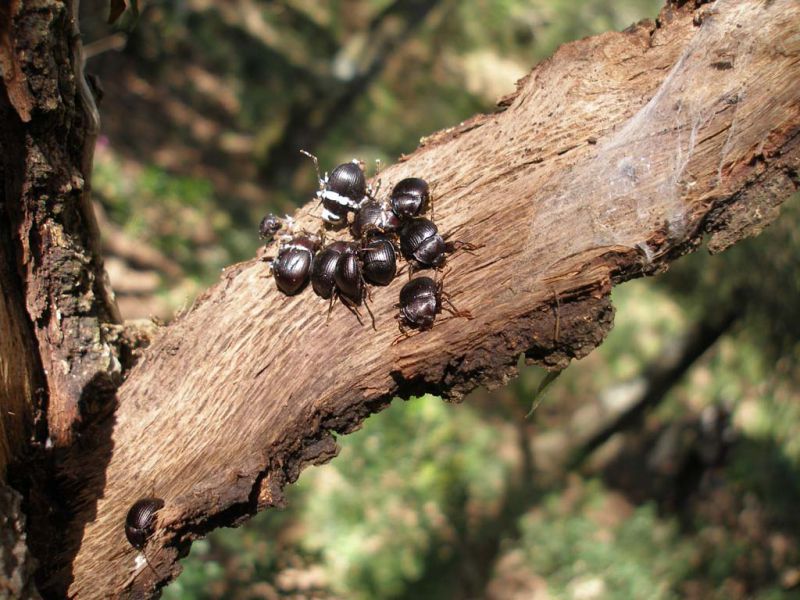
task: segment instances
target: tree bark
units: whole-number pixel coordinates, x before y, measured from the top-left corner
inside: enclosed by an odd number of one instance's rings
[[[20,334],[36,341],[48,398],[47,425],[69,451],[54,463],[70,508],[66,541],[40,549],[42,590],[47,596],[138,597],[152,593],[180,571],[176,559],[188,552],[191,541],[218,526],[238,524],[262,509],[283,503],[282,488],[295,480],[304,466],[329,461],[337,452],[334,435],[352,432],[371,414],[387,406],[393,397],[433,392],[455,400],[478,385],[500,385],[513,375],[519,354],[549,368],[560,368],[596,348],[612,325],[611,286],[625,279],[655,273],[708,238],[708,247],[719,250],[761,229],[800,182],[800,39],[797,35],[800,7],[794,0],[718,0],[713,3],[668,3],[656,23],[645,21],[621,33],[609,33],[566,45],[530,73],[492,115],[482,115],[425,139],[418,150],[381,174],[384,191],[404,176],[423,176],[434,186],[436,222],[445,235],[481,246],[475,253],[458,252],[449,257],[445,288],[458,308],[473,313],[473,320],[440,318],[434,329],[398,341],[395,304],[405,277],[372,292],[377,331],[362,326],[340,306],[326,323],[326,304],[309,291],[290,299],[277,291],[260,258],[226,268],[219,283],[203,295],[189,311],[161,333],[112,398],[108,399],[111,346],[80,335],[83,329],[57,329],[62,344],[99,350],[99,354],[77,354],[91,376],[60,384],[45,333],[59,323],[53,298],[92,296],[90,316],[74,308],[71,313],[95,333],[114,320],[97,282],[103,267],[95,253],[76,265],[81,294],[50,289],[72,271],[56,263],[42,271],[40,254],[25,260],[32,223],[46,230],[60,206],[78,216],[69,221],[82,236],[81,253],[91,247],[76,185],[46,188],[64,203],[35,209],[42,175],[36,163],[4,161],[4,206],[12,218],[9,232],[29,322]],[[14,104],[7,78],[2,144],[18,139],[33,157],[32,131],[41,132],[41,142],[69,159],[70,140],[34,126],[50,114],[41,106],[27,125]],[[122,522],[133,501],[154,494],[166,501],[146,550],[148,569],[125,539]],[[50,410],[65,396],[104,401],[75,439]],[[313,201],[299,212],[298,223],[312,231],[320,226]],[[29,1],[22,6],[58,6],[56,0]],[[59,72],[46,72],[41,81],[57,81]],[[76,118],[74,108],[52,107]],[[3,291],[19,289],[3,280]],[[33,507],[29,519],[43,519]]]
[[[83,78],[80,41],[77,35],[77,0],[13,0],[0,7],[0,66],[3,72],[0,93],[0,177],[0,403],[0,475],[25,495],[24,511],[29,514],[28,539],[46,574],[53,567],[66,539],[75,549],[80,542],[81,529],[64,527],[74,513],[72,486],[80,485],[82,468],[74,464],[87,445],[79,440],[95,415],[113,408],[114,392],[122,377],[118,343],[120,318],[103,268],[96,222],[91,206],[89,178],[98,120],[94,101]],[[18,555],[5,541],[14,538],[14,528],[4,527],[4,556]],[[15,507],[7,523],[20,524]]]

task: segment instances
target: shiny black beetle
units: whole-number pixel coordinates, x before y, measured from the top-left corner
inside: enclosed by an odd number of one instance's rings
[[[336,288],[336,294],[342,301],[356,316],[360,323],[362,323],[357,307],[363,303],[371,317],[373,329],[375,326],[374,316],[367,302],[368,291],[362,268],[362,262],[359,255],[360,251],[357,244],[347,244],[337,262],[334,277]]]
[[[279,290],[288,295],[299,294],[308,282],[311,270],[313,258],[321,243],[320,239],[316,236],[300,235],[281,245],[277,257],[271,261],[272,272]]]
[[[442,266],[445,261],[446,253],[452,249],[439,234],[437,226],[431,221],[425,218],[414,218],[405,222],[400,232],[400,241],[402,254],[414,267],[423,268],[437,268]]]
[[[314,292],[319,296],[325,299],[331,299],[335,289],[335,280],[334,278],[337,264],[341,255],[347,248],[348,243],[341,241],[337,241],[324,248],[314,256],[311,273],[311,281]]]
[[[463,241],[446,242],[438,232],[437,226],[429,219],[418,217],[405,221],[400,232],[400,242],[402,254],[408,261],[413,268],[421,269],[428,268],[440,268],[445,264],[446,254],[458,249],[475,250],[480,247]]]
[[[382,235],[376,235],[365,241],[359,252],[361,256],[363,276],[367,282],[380,286],[386,286],[393,280],[397,273],[397,262],[394,244],[389,237]]]
[[[401,227],[401,219],[391,210],[374,200],[370,200],[364,204],[356,214],[351,227],[351,232],[354,238],[359,239],[365,238],[377,233],[377,234],[394,233]]]
[[[359,304],[364,296],[365,288],[365,284],[358,255],[358,250],[356,245],[348,243],[337,263],[334,276],[337,289],[342,296],[355,304]]]
[[[390,196],[390,201],[391,207],[394,213],[399,219],[404,220],[418,216],[424,213],[427,208],[430,198],[430,192],[428,183],[423,179],[414,177],[410,177],[402,180],[394,187]]]
[[[134,503],[127,513],[125,524],[125,535],[131,545],[138,550],[143,550],[149,538],[153,535],[155,528],[155,517],[157,512],[164,507],[164,500],[157,498],[143,498]]]
[[[318,160],[315,156],[301,149],[301,152],[313,160],[320,186],[316,194],[323,206],[322,220],[332,225],[339,225],[346,222],[348,212],[357,212],[370,197],[363,168],[360,162],[356,160],[338,165],[330,174],[325,174],[324,178],[320,176]]]
[[[406,328],[422,330],[427,330],[432,328],[437,314],[441,313],[443,309],[456,317],[471,319],[472,315],[467,311],[461,311],[455,308],[450,301],[448,296],[443,290],[443,281],[436,282],[428,276],[423,276],[412,279],[406,283],[400,291],[399,312],[398,319],[400,329],[403,335],[395,342],[407,335]],[[443,306],[443,302],[450,306]]]

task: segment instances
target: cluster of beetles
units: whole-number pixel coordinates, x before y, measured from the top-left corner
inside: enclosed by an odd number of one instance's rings
[[[260,223],[259,234],[269,244],[280,232],[277,256],[269,259],[278,290],[288,295],[300,293],[309,282],[317,295],[330,301],[330,309],[337,298],[362,321],[357,308],[363,304],[368,309],[369,285],[386,286],[398,275],[397,260],[398,249],[408,264],[409,274],[422,269],[443,267],[447,254],[458,248],[473,250],[475,246],[465,242],[445,240],[432,220],[422,216],[432,205],[429,185],[424,179],[413,177],[404,179],[395,185],[387,201],[377,201],[378,190],[373,191],[367,184],[363,168],[358,160],[338,165],[328,176],[320,177],[317,158],[305,152],[314,162],[320,187],[316,195],[323,208],[322,219],[331,229],[349,226],[353,241],[336,241],[324,246],[324,227],[318,235],[295,231],[295,224],[289,216],[283,219],[269,213]],[[430,330],[437,315],[444,309],[456,316],[471,318],[468,312],[454,308],[442,288],[442,282],[422,275],[409,280],[400,291],[398,321],[404,336],[407,329]],[[164,507],[164,501],[158,498],[141,498],[132,505],[126,516],[125,533],[130,544],[141,552],[154,532],[156,513]]]
[[[278,289],[289,296],[299,293],[310,283],[315,294],[330,301],[329,313],[335,300],[339,300],[361,320],[358,308],[363,304],[372,317],[368,303],[369,285],[386,286],[398,275],[398,251],[408,263],[409,274],[422,269],[439,269],[444,265],[447,254],[458,248],[475,249],[470,243],[445,241],[434,222],[423,216],[432,206],[429,184],[419,177],[405,178],[395,185],[386,201],[377,200],[380,186],[374,192],[367,184],[362,164],[356,160],[338,165],[329,175],[320,176],[317,157],[302,151],[314,161],[320,186],[316,196],[322,206],[322,220],[328,228],[339,229],[349,225],[352,241],[338,240],[324,246],[325,228],[319,234],[297,233],[291,216],[282,219],[272,214],[265,216],[259,227],[260,236],[269,243],[281,232],[277,256],[268,259]],[[424,330],[431,328],[437,314],[443,310],[443,301],[450,306],[444,309],[456,316],[470,317],[468,313],[455,310],[442,289],[442,283],[424,275],[410,280],[400,291],[398,320],[403,333],[407,328]]]

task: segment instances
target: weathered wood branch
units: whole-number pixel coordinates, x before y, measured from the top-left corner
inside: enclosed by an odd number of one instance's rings
[[[334,433],[349,433],[396,397],[432,390],[455,400],[478,385],[497,385],[513,375],[519,354],[554,369],[596,348],[612,325],[613,311],[608,296],[614,282],[659,271],[710,236],[709,248],[720,249],[758,230],[777,214],[777,206],[798,187],[800,156],[800,38],[797,34],[800,6],[792,0],[719,0],[710,4],[668,4],[657,24],[645,21],[623,33],[610,33],[566,45],[519,83],[517,92],[501,102],[499,113],[478,117],[426,139],[416,152],[381,174],[384,190],[408,174],[425,177],[435,186],[437,223],[450,237],[484,245],[474,254],[452,255],[445,285],[455,304],[476,318],[441,320],[433,330],[392,344],[397,335],[394,307],[403,278],[373,292],[377,331],[361,326],[341,306],[327,325],[325,304],[309,292],[289,299],[277,292],[262,260],[231,266],[190,312],[162,333],[117,392],[115,410],[89,424],[58,466],[74,510],[63,545],[51,550],[42,590],[50,596],[68,593],[76,597],[141,596],[178,573],[176,558],[187,551],[191,540],[215,527],[237,523],[264,508],[282,503],[282,488],[296,479],[305,464],[328,461],[336,452]],[[145,554],[157,573],[136,561],[136,552],[125,540],[122,524],[132,502],[153,492],[167,502]],[[5,202],[35,202],[25,185],[11,185],[5,161]],[[38,324],[49,318],[26,288],[27,311],[38,341]],[[60,271],[41,272],[23,260],[23,280],[50,282]],[[301,210],[300,223],[316,229],[313,204]],[[60,196],[70,211],[78,200],[72,186]],[[48,369],[49,398],[58,397]],[[25,240],[28,230],[14,229],[12,237]],[[72,149],[69,138],[51,142]],[[23,141],[31,130],[19,124]]]

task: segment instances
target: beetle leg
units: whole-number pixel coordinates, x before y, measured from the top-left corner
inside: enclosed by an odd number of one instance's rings
[[[409,333],[409,329],[404,325],[403,319],[401,315],[397,315],[395,318],[399,321],[398,325],[401,332],[402,333],[392,341],[390,345],[392,346],[410,337],[412,337],[413,333]]]
[[[442,301],[442,309],[450,314],[454,317],[459,317],[463,318],[470,319],[474,318],[470,311],[458,309],[452,302],[448,293],[441,291],[440,293],[440,297]],[[446,302],[448,306],[444,306]]]
[[[151,564],[150,564],[146,554],[143,550],[141,554],[144,558],[146,564],[150,569],[156,577],[157,579],[161,577],[160,575]]]
[[[372,300],[372,295],[368,285],[366,281],[363,276],[363,273],[360,273],[359,275],[361,282],[363,291],[362,294],[362,300],[364,300],[366,306],[366,298],[368,297],[371,302]]]
[[[332,291],[330,298],[329,305],[327,313],[326,324],[327,325],[331,315],[336,297],[336,293]]]
[[[268,265],[268,271],[266,277],[272,277],[273,275],[273,264],[276,259],[276,257],[264,257],[263,259]]]
[[[465,310],[461,310],[457,309],[450,303],[450,307],[442,307],[444,311],[445,311],[452,315],[451,319],[452,318],[464,318],[470,320],[474,318],[471,312]]]
[[[342,302],[356,317],[359,323],[359,324],[363,326],[363,321],[360,314],[355,305],[350,299],[344,296],[340,295],[338,296]]]
[[[366,284],[364,284],[365,288],[362,299],[365,307],[370,316],[373,330],[377,331],[375,323],[375,318],[367,300],[367,298],[370,294]],[[371,302],[371,295],[370,300]]]

